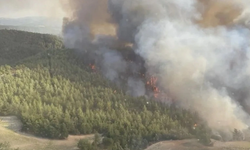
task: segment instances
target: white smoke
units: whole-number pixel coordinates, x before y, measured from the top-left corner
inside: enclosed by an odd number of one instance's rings
[[[146,60],[146,63],[149,68],[153,68],[153,72],[158,72],[158,76],[161,80],[160,84],[162,88],[171,93],[182,107],[197,111],[208,123],[210,127],[217,128],[225,127],[242,129],[247,127],[245,120],[248,116],[239,104],[238,100],[228,94],[230,86],[239,91],[242,87],[250,89],[243,83],[249,81],[249,72],[245,72],[249,66],[247,58],[238,58],[242,53],[244,57],[249,50],[248,41],[250,34],[246,34],[247,29],[240,31],[243,29],[228,29],[225,27],[216,27],[205,29],[190,21],[193,17],[199,16],[195,8],[195,0],[186,0],[185,2],[191,5],[184,4],[180,1],[175,1],[175,8],[180,11],[177,14],[169,16],[170,12],[166,11],[166,15],[162,18],[158,20],[153,20],[150,18],[142,24],[136,37],[136,43],[138,47],[137,52],[140,55]],[[218,80],[223,83],[219,86],[215,86]],[[246,97],[247,102],[250,97]],[[183,15],[185,19],[183,22]]]
[[[89,16],[96,16],[94,10],[90,9],[79,11],[80,6],[84,4],[84,9],[88,3],[87,0],[83,3],[80,1],[73,1],[77,7],[72,24],[67,27],[69,28],[65,34],[66,44],[79,49],[83,49],[87,41],[92,41],[89,35],[91,26],[101,25],[106,23],[116,27],[116,34],[113,38],[109,36],[98,36],[94,42],[97,46],[98,62],[104,75],[109,79],[115,82],[119,81],[122,74],[126,74],[127,70],[133,70],[141,68],[141,64],[136,64],[130,65],[123,57],[119,51],[113,51],[110,47],[115,43],[133,43],[134,52],[138,55],[143,58],[148,75],[155,75],[158,79],[158,83],[162,92],[167,93],[183,108],[192,110],[197,112],[207,121],[209,126],[215,129],[226,129],[230,130],[234,128],[242,129],[247,128],[250,110],[250,95],[248,91],[250,90],[250,78],[249,43],[250,33],[247,25],[241,23],[248,20],[247,9],[250,4],[246,1],[220,1],[220,5],[232,6],[232,11],[225,12],[218,10],[224,12],[218,16],[227,16],[226,21],[217,23],[219,19],[214,16],[205,15],[206,11],[210,11],[214,8],[207,8],[216,6],[218,1],[212,0],[135,0],[109,0],[104,8],[109,8],[104,12],[98,14],[104,14],[105,18],[112,18],[107,20],[102,18],[98,21],[99,16],[95,19],[86,19],[86,14],[93,14]],[[146,93],[144,82],[132,76],[127,78],[128,93],[135,96],[140,96]],[[202,24],[215,20],[216,23],[206,25],[206,29]],[[75,33],[75,29],[88,30]],[[212,4],[208,6],[204,4],[208,1]],[[238,9],[243,10],[242,15]],[[100,7],[106,4],[101,3]]]
[[[128,81],[128,94],[129,94],[136,97],[143,96],[146,94],[145,83],[139,79],[129,78]]]
[[[101,64],[102,71],[105,77],[114,82],[116,81],[117,83],[119,80],[119,75],[126,72],[127,64],[126,62],[118,52],[107,49],[99,50],[103,53],[99,54],[103,57],[102,60]]]
[[[158,69],[160,80],[161,78],[161,86],[172,93],[179,102],[180,105],[199,112],[202,117],[206,119],[211,127],[218,128],[221,126],[235,127],[241,129],[247,127],[243,120],[246,119],[246,114],[238,103],[228,95],[227,87],[232,86],[239,89],[233,85],[244,86],[243,80],[247,81],[249,74],[245,73],[246,68],[242,65],[232,68],[233,63],[244,63],[245,59],[236,57],[241,53],[248,50],[247,39],[249,36],[245,32],[241,33],[240,30],[234,29],[227,29],[223,27],[217,27],[206,29],[201,28],[197,25],[191,22],[183,22],[180,18],[182,17],[180,14],[179,18],[174,17],[174,21],[169,21],[173,18],[163,18],[159,21],[153,22],[150,21],[143,24],[137,36],[138,47],[137,52],[145,58],[148,65]],[[217,87],[213,85],[218,80],[223,82],[221,86]],[[185,14],[189,14],[193,8],[191,6]],[[178,5],[175,7],[182,7],[182,5]]]

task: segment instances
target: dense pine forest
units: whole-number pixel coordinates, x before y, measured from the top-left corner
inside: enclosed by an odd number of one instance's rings
[[[210,131],[200,119],[197,114],[172,106],[166,105],[144,97],[131,97],[103,77],[99,73],[94,71],[80,59],[75,56],[74,50],[64,48],[61,39],[55,36],[10,30],[0,30],[0,115],[15,115],[19,117],[23,124],[23,132],[31,133],[37,136],[55,139],[65,139],[70,134],[76,135],[83,134],[96,134],[95,139],[92,145],[83,140],[79,142],[78,146],[82,149],[96,149],[119,150],[137,150],[142,149],[153,143],[164,140],[173,140],[189,138],[198,138],[204,143],[210,143]]]
[[[52,35],[43,34],[31,33],[14,30],[0,30],[0,53],[1,51],[0,60],[0,65],[9,64],[14,64],[21,60],[25,59],[26,58],[37,54],[44,51],[51,49],[62,49],[63,45],[62,41],[57,37]]]

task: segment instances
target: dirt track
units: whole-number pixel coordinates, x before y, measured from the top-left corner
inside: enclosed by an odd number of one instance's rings
[[[214,141],[213,140],[214,144],[212,147],[208,147],[204,146],[201,144],[196,140],[182,140],[180,141],[170,141],[160,142],[153,145],[147,148],[146,150],[250,150],[250,142],[242,141],[244,142],[224,142]]]

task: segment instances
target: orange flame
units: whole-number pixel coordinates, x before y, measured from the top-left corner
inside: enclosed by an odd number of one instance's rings
[[[154,97],[157,98],[159,97],[160,90],[159,89],[157,86],[157,84],[158,78],[156,77],[151,77],[149,81],[146,82],[147,85],[151,87],[154,93]]]
[[[96,70],[96,66],[93,64],[91,64],[89,65],[92,70],[95,71]]]

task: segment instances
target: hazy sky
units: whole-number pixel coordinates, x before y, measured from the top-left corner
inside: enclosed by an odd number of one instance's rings
[[[0,0],[0,17],[10,18],[14,18],[32,16],[38,16],[57,17],[63,17],[64,15],[60,2],[60,0]]]

